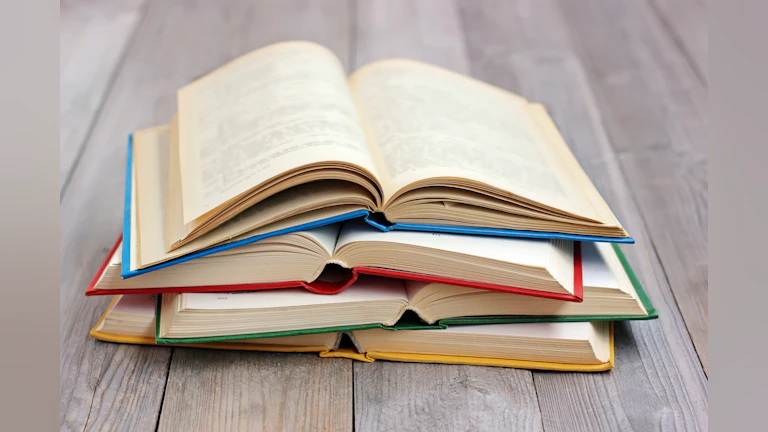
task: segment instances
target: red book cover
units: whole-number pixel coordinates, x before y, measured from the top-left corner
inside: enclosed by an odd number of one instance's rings
[[[173,287],[130,289],[96,289],[96,284],[105,270],[110,259],[121,242],[120,237],[97,272],[86,290],[85,295],[150,294],[193,292],[221,292],[254,291],[260,290],[302,287],[315,294],[336,294],[353,284],[361,274],[425,282],[437,283],[504,292],[567,301],[579,302],[583,301],[581,242],[574,242],[574,295],[567,294],[544,292],[530,289],[483,283],[394,270],[368,267],[358,267],[350,269],[348,276],[341,281],[332,281],[316,280],[309,283],[301,281],[230,285]]]

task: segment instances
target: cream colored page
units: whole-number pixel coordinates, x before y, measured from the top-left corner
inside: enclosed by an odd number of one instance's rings
[[[120,296],[113,308],[109,310],[108,315],[117,312],[121,314],[129,314],[145,318],[148,330],[145,336],[154,338],[155,334],[154,328],[156,301],[155,295],[133,294],[135,295]],[[273,338],[244,340],[238,341],[238,343],[266,344],[277,345],[314,346],[323,346],[332,347],[337,337],[335,333],[327,334],[303,335]]]
[[[166,194],[166,205],[162,208],[165,212],[163,221],[165,229],[164,236],[164,251],[171,251],[173,244],[177,241],[185,238],[188,233],[188,229],[183,222],[183,210],[181,186],[180,161],[178,134],[178,113],[171,119],[169,141],[160,143],[159,152],[169,152],[169,163],[167,167],[159,171],[158,175],[167,178],[166,186],[165,190]]]
[[[244,192],[274,177],[303,165],[322,162],[338,161],[359,166],[375,175],[375,165],[369,152],[345,78],[345,73],[339,60],[328,50],[318,45],[304,42],[287,42],[270,46],[237,59],[219,70],[179,90],[178,95],[182,186],[184,223],[188,223]]]
[[[492,237],[442,233],[434,233],[398,230],[387,232],[383,232],[370,226],[362,220],[355,220],[344,223],[335,250],[340,250],[343,246],[356,242],[379,242],[398,243],[475,256],[504,262],[533,267],[545,268],[550,255],[551,247],[549,240],[527,239],[504,237]]]
[[[164,239],[174,222],[180,224],[180,220],[171,221],[166,225],[167,211],[181,210],[171,205],[165,206],[166,201],[172,201],[169,196],[173,189],[168,187],[174,182],[168,182],[171,141],[168,126],[161,126],[134,133],[134,175],[132,225],[131,233],[133,240],[131,268],[135,270],[170,259],[229,240],[248,237],[346,213],[360,208],[342,205],[325,209],[320,208],[333,203],[339,203],[355,193],[360,187],[350,184],[339,185],[321,181],[295,187],[277,194],[261,202],[258,207],[251,208],[214,230],[171,252],[167,252]],[[295,216],[296,212],[314,208],[320,209]],[[177,211],[176,218],[181,217]]]
[[[528,111],[530,105],[526,99],[443,69],[409,60],[390,60],[372,64],[359,70],[349,80],[369,140],[380,161],[380,175],[386,178],[388,198],[396,191],[416,181],[437,177],[461,177],[484,183],[562,210],[591,217],[593,212],[590,203],[582,198],[583,194],[563,176],[563,166],[547,150],[546,140],[542,138]]]
[[[154,255],[154,251],[164,250],[165,246],[164,221],[154,215],[166,208],[166,204],[168,181],[167,170],[170,163],[170,150],[168,144],[170,140],[170,126],[160,126],[136,132],[134,138],[133,162],[136,169],[136,189],[134,193],[137,195],[136,205],[138,237],[137,248],[139,262]]]
[[[557,129],[556,125],[544,106],[540,104],[530,104],[530,114],[535,120],[542,135],[550,145],[562,164],[569,168],[570,178],[563,171],[563,176],[566,180],[578,185],[579,189],[591,203],[598,220],[606,225],[621,226],[618,220],[580,164]]]
[[[353,285],[337,294],[331,295],[320,295],[312,293],[304,289],[287,289],[232,293],[188,293],[182,294],[185,308],[203,310],[242,309],[260,309],[289,307],[384,300],[400,300],[407,302],[404,285],[401,280],[368,276],[361,276]]]

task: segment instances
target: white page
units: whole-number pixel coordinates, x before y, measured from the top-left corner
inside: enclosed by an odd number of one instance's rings
[[[344,223],[337,244],[336,251],[347,244],[355,242],[374,242],[378,241],[413,245],[486,258],[499,261],[534,267],[545,268],[548,262],[552,248],[549,240],[526,239],[439,233],[432,233],[409,231],[397,231],[383,232],[369,225],[360,219]]]
[[[590,322],[557,322],[555,323],[527,323],[503,324],[453,326],[441,331],[446,333],[463,334],[486,335],[551,339],[586,340],[595,332],[594,324]]]
[[[121,295],[116,302],[111,311],[126,314],[145,316],[155,319],[156,297],[154,294],[134,294],[132,295]]]
[[[337,294],[331,295],[321,295],[312,293],[303,288],[291,289],[268,290],[255,292],[235,293],[183,293],[185,308],[190,309],[212,310],[233,309],[263,309],[341,303],[386,300],[400,300],[407,302],[404,285],[401,280],[369,276],[361,276],[354,285]]]
[[[598,250],[598,244],[589,242],[582,242],[582,260],[583,286],[606,288],[619,288],[619,284],[612,272]],[[606,246],[610,249],[610,245],[602,244],[602,246]]]
[[[341,223],[328,225],[301,232],[300,234],[304,234],[310,236],[322,246],[327,252],[328,256],[332,256],[341,228]]]
[[[122,261],[122,245],[123,243],[121,239],[120,243],[111,257],[108,265],[110,266],[117,265],[121,265]]]

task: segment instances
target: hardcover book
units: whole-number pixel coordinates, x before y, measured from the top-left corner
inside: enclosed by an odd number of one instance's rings
[[[380,328],[397,329],[434,329],[469,324],[496,324],[534,322],[569,322],[655,319],[658,315],[622,255],[617,254],[610,244],[589,244],[596,247],[585,252],[585,302],[577,303],[440,284],[408,281],[404,283],[396,279],[364,276],[346,290],[333,296],[319,296],[301,289],[236,293],[177,293],[158,296],[156,326],[158,343],[192,343],[234,340]]]
[[[155,264],[218,246],[233,247],[269,236],[358,217],[379,228],[624,242],[632,241],[574,157],[544,107],[519,96],[447,70],[409,60],[384,60],[364,66],[347,79],[339,61],[329,50],[309,42],[287,42],[266,47],[239,58],[178,91],[178,111],[169,125],[136,132],[130,139],[126,190],[125,277],[132,276],[131,270],[152,269]],[[138,214],[155,207],[162,206],[161,217],[138,221]],[[152,259],[130,256],[137,246],[153,249]],[[158,157],[157,147],[168,148],[166,156]]]
[[[459,326],[433,331],[403,329],[395,331],[376,329],[305,334],[289,336],[232,341],[202,342],[183,346],[203,348],[282,352],[317,352],[322,357],[348,358],[366,362],[381,360],[430,363],[462,364],[547,370],[592,372],[608,370],[614,366],[613,326],[611,322],[578,322],[572,323],[497,324],[493,325]],[[116,296],[90,334],[94,338],[108,342],[155,345],[153,299],[151,295]],[[344,347],[341,342],[346,335],[352,346]]]
[[[367,274],[501,291],[571,301],[582,301],[581,243],[563,240],[523,239],[496,237],[484,237],[442,233],[400,232],[384,233],[358,220],[267,238],[262,241],[191,260],[126,279],[120,276],[123,242],[118,242],[93,281],[86,294],[116,294],[139,293],[240,291],[292,287],[303,287],[315,293],[334,294],[353,284],[360,274]]]

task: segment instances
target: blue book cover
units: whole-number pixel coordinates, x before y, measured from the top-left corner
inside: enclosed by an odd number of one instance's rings
[[[129,278],[198,258],[241,246],[254,243],[264,239],[295,232],[304,231],[322,226],[329,225],[353,219],[362,218],[371,226],[386,232],[394,230],[398,230],[491,236],[544,239],[558,239],[574,241],[601,242],[633,244],[635,239],[579,235],[554,232],[544,232],[506,229],[399,223],[388,223],[384,219],[369,211],[360,210],[283,229],[251,237],[233,242],[214,246],[155,265],[140,269],[132,270],[130,261],[131,253],[131,231],[133,156],[133,135],[128,138],[125,187],[122,258],[121,277]]]

